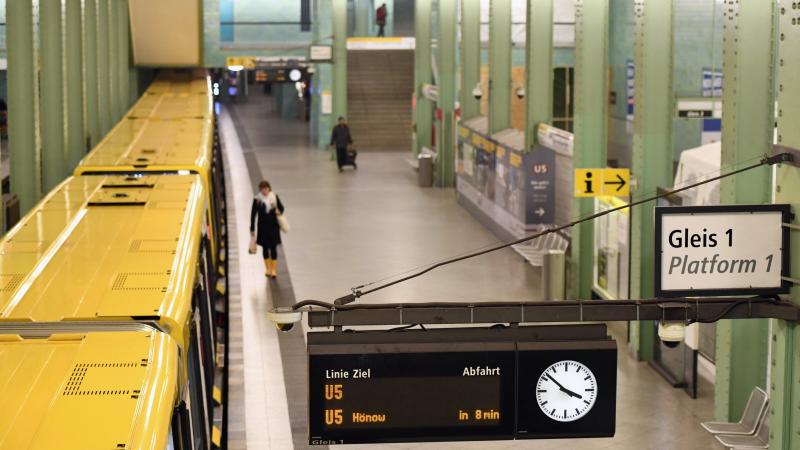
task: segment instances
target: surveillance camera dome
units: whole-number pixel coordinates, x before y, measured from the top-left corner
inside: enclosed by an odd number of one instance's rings
[[[678,346],[684,339],[686,325],[682,322],[659,322],[658,329],[658,335],[661,340],[667,347],[674,348]]]
[[[478,84],[472,91],[472,95],[477,99],[479,99],[481,98],[483,93],[481,88]]]
[[[274,323],[278,330],[283,332],[287,332],[293,329],[294,325],[302,320],[302,312],[296,311],[290,309],[278,308],[267,313],[267,318]]]

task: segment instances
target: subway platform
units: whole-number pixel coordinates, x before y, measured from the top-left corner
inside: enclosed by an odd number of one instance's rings
[[[307,427],[305,329],[281,333],[266,319],[268,309],[306,299],[330,300],[350,292],[352,286],[404,272],[409,269],[499,241],[455,201],[454,190],[419,188],[402,152],[361,152],[358,170],[339,173],[329,153],[309,144],[308,127],[301,121],[278,118],[270,96],[253,93],[246,102],[223,106],[220,119],[229,179],[229,223],[231,235],[231,295],[230,416],[228,449],[308,449]],[[647,363],[637,361],[620,347],[618,359],[617,426],[615,437],[602,439],[355,445],[346,448],[381,449],[660,449],[723,449],[699,424],[713,418],[713,385],[701,382],[698,399],[692,400],[681,390],[670,387]],[[540,275],[511,250],[503,250],[445,268],[370,296],[370,302],[476,301],[540,299]],[[281,246],[277,280],[266,280],[260,255],[248,255],[250,205],[255,187],[262,178],[269,181],[284,204],[292,227]],[[626,342],[624,323],[611,323],[609,329],[619,344]]]

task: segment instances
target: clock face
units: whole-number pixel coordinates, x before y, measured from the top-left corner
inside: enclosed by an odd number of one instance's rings
[[[595,376],[588,367],[579,362],[571,360],[563,360],[555,363],[548,367],[540,376],[536,385],[536,396],[538,405],[547,416],[559,422],[571,422],[579,419],[588,413],[593,406],[597,397],[597,382]]]

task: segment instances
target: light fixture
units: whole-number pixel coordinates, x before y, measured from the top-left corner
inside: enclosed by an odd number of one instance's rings
[[[296,82],[300,81],[302,77],[302,72],[298,69],[292,69],[289,73],[289,77],[291,81]]]
[[[234,72],[238,72],[244,69],[244,66],[242,65],[230,65],[232,66],[228,66],[228,70]]]

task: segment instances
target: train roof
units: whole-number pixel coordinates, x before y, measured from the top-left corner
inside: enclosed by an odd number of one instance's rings
[[[190,315],[203,222],[204,196],[198,175],[152,175],[137,177],[115,176],[70,178],[55,189],[15,226],[0,242],[0,322],[128,321],[147,320],[164,327],[181,343],[187,342],[186,330]]]
[[[4,400],[0,414],[0,448],[17,449],[131,449],[165,449],[168,442],[173,408],[177,397],[178,348],[169,335],[151,330],[54,334],[47,339],[26,337],[15,334],[0,334],[0,399]]]
[[[167,172],[185,170],[199,173],[205,176],[210,169],[213,145],[213,120],[190,118],[167,120],[124,118],[80,163],[75,170],[75,174],[124,172],[128,173]]]

